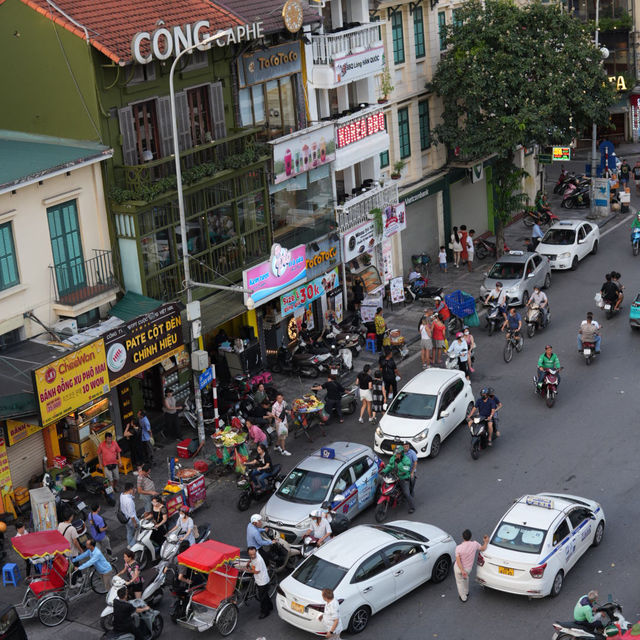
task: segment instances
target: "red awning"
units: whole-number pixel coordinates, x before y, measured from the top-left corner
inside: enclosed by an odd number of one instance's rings
[[[240,549],[223,543],[211,540],[193,545],[182,553],[178,555],[178,563],[200,572],[208,573],[218,568],[228,561],[238,558],[240,554]]]
[[[13,537],[11,540],[14,548],[19,555],[24,559],[30,558],[34,559],[39,558],[43,558],[60,554],[70,554],[70,544],[62,534],[56,530],[36,532],[21,536]]]

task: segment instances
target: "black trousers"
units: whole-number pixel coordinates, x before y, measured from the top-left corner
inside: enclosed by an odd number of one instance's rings
[[[341,400],[331,399],[325,399],[325,411],[330,417],[334,410],[335,410],[337,414],[339,419],[342,420],[343,416],[341,404]]]
[[[273,604],[269,595],[269,584],[265,585],[256,585],[257,593],[258,600],[260,604],[260,610],[261,614],[266,614],[270,613],[273,609]]]
[[[389,397],[391,394],[394,398],[397,394],[397,382],[394,375],[394,379],[383,379],[387,396],[387,401],[389,401]]]

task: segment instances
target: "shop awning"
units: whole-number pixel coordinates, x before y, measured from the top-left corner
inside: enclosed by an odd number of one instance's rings
[[[126,322],[138,316],[143,315],[157,308],[163,304],[162,302],[133,292],[127,292],[120,301],[116,303],[109,313],[110,316],[114,316]]]
[[[203,334],[212,331],[218,326],[246,312],[247,310],[242,293],[230,291],[222,291],[201,300],[201,315]]]

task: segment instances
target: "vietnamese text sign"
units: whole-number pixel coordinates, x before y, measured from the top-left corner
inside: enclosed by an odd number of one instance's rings
[[[213,381],[214,377],[214,368],[215,367],[211,366],[199,375],[199,387],[202,391],[205,387]]]
[[[388,238],[400,231],[406,229],[406,206],[404,202],[394,205],[389,205],[383,209],[383,237]]]
[[[5,490],[12,491],[12,481],[10,473],[9,461],[6,446],[6,442],[1,429],[0,432],[0,490],[0,499],[4,500]]]
[[[284,316],[314,300],[336,287],[339,281],[339,276],[338,267],[331,271],[313,280],[307,284],[301,286],[286,294],[283,294],[280,299],[281,307],[281,315]]]
[[[7,436],[9,447],[40,431],[43,427],[40,425],[34,425],[20,421],[12,420],[7,420]]]
[[[302,281],[306,278],[306,254],[305,245],[300,245],[290,250],[276,243],[271,246],[271,259],[256,266],[243,271],[244,288],[252,291],[251,295],[245,292],[245,306],[250,295],[255,303],[263,303],[276,297],[284,289],[290,288],[293,284]]]
[[[76,409],[110,391],[109,377],[107,371],[104,340],[100,339],[33,371],[34,387],[37,397],[42,424],[47,425],[60,419]]]
[[[571,161],[571,147],[552,147],[552,161]]]
[[[348,262],[357,257],[366,251],[372,251],[376,243],[376,238],[374,225],[374,221],[369,221],[344,234],[343,261]]]
[[[107,363],[111,385],[114,386],[140,373],[182,350],[184,344],[180,309],[177,303],[169,303],[123,324],[105,334],[104,339],[107,351]]]
[[[334,80],[336,84],[349,83],[382,71],[384,67],[384,46],[379,46],[368,50],[343,57],[334,59],[333,63],[334,71]]]

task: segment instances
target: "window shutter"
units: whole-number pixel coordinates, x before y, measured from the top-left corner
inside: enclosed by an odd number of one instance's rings
[[[298,124],[300,130],[307,127],[305,87],[302,80],[302,74],[298,73],[293,76],[298,116]]]
[[[178,136],[180,151],[184,151],[192,148],[192,143],[190,127],[190,117],[187,96],[185,91],[175,94]]]
[[[222,139],[226,137],[226,130],[223,89],[221,81],[209,84],[209,88],[210,114],[212,123],[214,140]]]
[[[132,112],[132,108],[128,106],[118,110],[119,125],[122,139],[122,145],[123,161],[126,166],[131,166],[139,164],[135,130]]]
[[[159,132],[160,152],[163,157],[172,155],[174,150],[173,145],[173,138],[171,116],[171,103],[169,95],[157,99],[156,104],[157,117]]]

